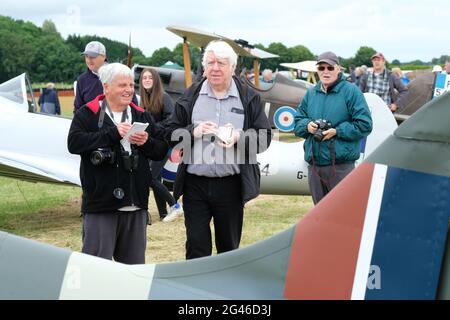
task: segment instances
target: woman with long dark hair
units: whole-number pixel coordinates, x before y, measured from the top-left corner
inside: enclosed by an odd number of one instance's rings
[[[147,68],[142,71],[140,78],[140,106],[150,112],[156,122],[163,126],[174,109],[174,105],[170,96],[164,92],[162,85],[161,80],[157,71],[151,68]],[[165,185],[161,182],[161,172],[169,156],[166,156],[162,161],[151,161],[152,180],[151,185],[161,221],[170,222],[183,213],[181,205],[177,203],[172,195]],[[169,212],[167,212],[166,203],[170,205]]]

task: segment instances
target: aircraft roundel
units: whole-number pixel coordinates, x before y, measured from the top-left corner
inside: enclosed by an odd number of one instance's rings
[[[289,132],[293,130],[295,125],[294,122],[294,116],[296,112],[297,111],[293,108],[288,106],[283,106],[279,108],[278,108],[274,114],[273,119],[276,128],[283,132]]]
[[[170,149],[168,152],[169,156],[166,163],[163,168],[161,174],[163,180],[170,182],[174,182],[178,166],[182,159],[182,154],[181,150],[175,149]]]

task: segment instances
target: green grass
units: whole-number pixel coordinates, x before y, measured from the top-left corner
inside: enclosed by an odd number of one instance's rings
[[[55,83],[55,88],[58,90],[69,90],[69,89],[73,90],[74,86],[73,83]],[[32,86],[33,89],[37,89],[46,88],[47,83],[33,83]]]
[[[7,231],[12,231],[7,222],[14,221],[59,205],[69,202],[75,198],[79,198],[81,189],[76,187],[65,186],[28,182],[12,179],[0,177],[0,228]]]
[[[81,250],[80,188],[39,183],[33,183],[4,178],[0,178],[0,230],[26,237],[75,251]],[[241,247],[246,246],[269,237],[292,226],[299,221],[312,206],[311,197],[262,195],[247,204],[245,210],[243,232]],[[186,238],[185,234],[184,219],[180,218],[172,223],[160,223],[154,201],[152,194],[149,203],[149,209],[154,223],[146,229],[148,238],[146,256],[147,263],[170,262],[184,260]]]

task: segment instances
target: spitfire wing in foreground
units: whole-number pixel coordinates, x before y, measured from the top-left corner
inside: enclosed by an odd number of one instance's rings
[[[271,238],[250,246],[223,254],[184,262],[130,266],[62,249],[0,232],[0,299],[255,299],[421,299],[450,298],[449,263],[449,250],[446,246],[449,225],[450,181],[450,134],[447,123],[450,112],[450,95],[446,94],[423,108],[406,122],[299,222],[293,227]]]

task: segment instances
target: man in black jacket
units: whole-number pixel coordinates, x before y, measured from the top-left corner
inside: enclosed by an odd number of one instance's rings
[[[177,200],[182,194],[187,236],[186,249],[186,258],[190,259],[212,255],[212,245],[210,223],[213,218],[215,233],[215,242],[218,253],[229,251],[239,247],[242,230],[244,203],[259,195],[260,173],[256,160],[256,154],[267,149],[271,140],[270,124],[262,108],[259,95],[236,78],[232,77],[236,66],[237,55],[227,43],[222,41],[212,41],[206,48],[202,63],[205,69],[206,78],[191,86],[177,102],[166,129],[166,138],[174,146],[180,141],[177,137],[181,136],[182,140],[176,148],[183,148],[183,160],[178,169],[174,187],[174,196]]]
[[[81,156],[80,177],[83,192],[81,210],[83,217],[83,245],[82,252],[128,264],[145,264],[146,228],[148,217],[148,206],[149,186],[151,179],[148,159],[161,160],[167,152],[168,147],[162,135],[149,114],[131,102],[134,91],[134,77],[130,68],[118,63],[113,63],[102,67],[99,71],[105,94],[101,95],[78,110],[73,119],[68,137],[68,148],[70,152]],[[136,122],[149,123],[145,130],[129,131]]]

